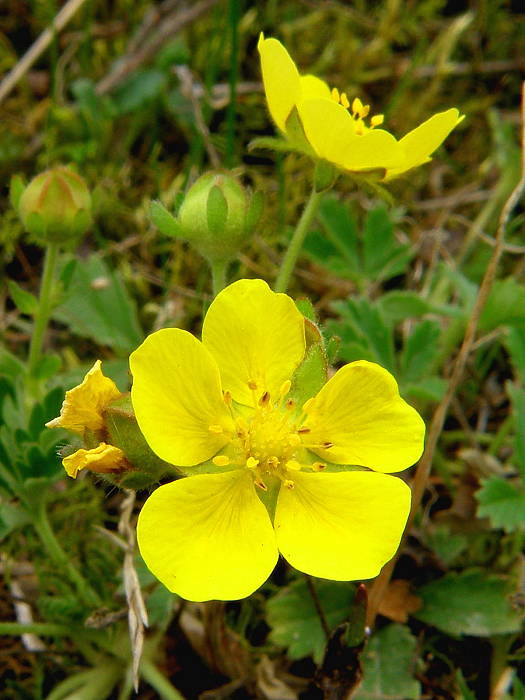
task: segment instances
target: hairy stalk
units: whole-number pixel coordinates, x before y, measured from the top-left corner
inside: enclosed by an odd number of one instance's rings
[[[317,191],[313,188],[293,235],[283,260],[275,285],[275,292],[286,292],[294,268],[302,247],[305,237],[316,214],[322,197],[322,193]]]
[[[427,483],[435,451],[450,405],[459,385],[474,342],[480,316],[492,287],[500,258],[504,248],[505,235],[511,214],[525,191],[525,82],[522,86],[522,167],[520,179],[503,208],[500,217],[493,251],[478,292],[459,352],[456,358],[446,393],[433,415],[424,452],[418,465],[412,486],[412,504],[404,535],[409,531],[420,505]],[[379,606],[390,580],[400,549],[398,553],[383,569],[372,585],[370,591],[367,624],[371,627],[375,620]]]
[[[59,248],[58,243],[50,243],[46,248],[44,263],[42,280],[40,289],[39,304],[36,316],[30,344],[28,360],[28,379],[31,388],[35,391],[35,372],[38,366],[41,356],[42,347],[45,333],[52,309],[52,297],[54,276],[58,256]]]
[[[212,283],[213,295],[216,296],[226,285],[226,274],[228,263],[221,261],[214,261],[216,262],[210,263],[211,267],[212,277]]]

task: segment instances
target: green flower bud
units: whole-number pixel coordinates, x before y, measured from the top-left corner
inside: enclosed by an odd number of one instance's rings
[[[188,191],[179,212],[178,218],[173,217],[158,201],[152,204],[151,213],[153,221],[164,234],[183,238],[189,242],[205,257],[212,263],[229,261],[238,253],[246,239],[251,235],[262,214],[263,202],[262,192],[250,193],[232,176],[226,173],[210,172],[200,177]]]
[[[39,174],[29,184],[18,198],[18,213],[26,230],[44,243],[54,242],[61,243],[80,237],[88,228],[91,223],[91,196],[83,179],[76,173],[68,168],[59,166]]]

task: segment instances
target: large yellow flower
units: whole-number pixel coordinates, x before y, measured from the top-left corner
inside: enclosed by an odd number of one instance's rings
[[[337,580],[367,579],[375,576],[396,551],[410,507],[410,490],[401,479],[387,475],[412,465],[422,452],[424,425],[417,412],[400,397],[395,379],[379,365],[361,360],[340,368],[312,399],[296,401],[302,389],[297,381],[305,354],[305,321],[289,296],[272,292],[262,280],[241,280],[225,288],[212,303],[204,321],[202,343],[183,329],[166,329],[155,332],[132,354],[130,361],[133,377],[132,400],[138,423],[153,451],[165,461],[188,468],[206,462],[216,473],[198,473],[160,487],[147,499],[138,519],[138,541],[141,553],[150,570],[171,590],[192,601],[239,599],[250,594],[264,582],[276,564],[279,551],[295,568],[315,576]],[[349,470],[345,465],[369,468]]]
[[[292,115],[298,114],[307,143],[318,157],[330,162],[342,170],[359,173],[374,170],[384,170],[383,179],[389,179],[431,160],[430,156],[464,117],[454,108],[436,114],[398,140],[386,130],[377,128],[383,123],[383,115],[372,116],[366,124],[370,109],[356,97],[351,104],[345,93],[340,94],[337,89],[331,90],[325,82],[313,75],[300,75],[295,64],[285,48],[278,40],[271,38],[267,39],[261,34],[258,45],[261,61],[263,80],[270,113],[278,128],[293,142],[297,142],[297,134]]]

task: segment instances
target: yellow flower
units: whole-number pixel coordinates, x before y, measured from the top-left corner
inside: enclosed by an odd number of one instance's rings
[[[45,424],[48,428],[64,428],[73,432],[83,435],[86,429],[92,431],[99,431],[104,427],[103,412],[108,404],[122,396],[114,382],[103,374],[101,370],[101,361],[97,360],[84,378],[81,384],[66,392],[64,401],[61,409],[60,416]]]
[[[100,360],[97,360],[79,385],[66,392],[60,415],[45,425],[50,428],[63,428],[95,441],[103,437],[104,427],[104,411],[110,403],[123,396],[113,381],[102,373]],[[61,460],[68,475],[75,479],[79,470],[86,468],[97,473],[114,473],[130,467],[126,459],[124,453],[117,447],[100,442],[97,447],[87,450],[82,448]]]
[[[422,452],[424,425],[417,412],[400,397],[395,379],[379,365],[361,360],[342,367],[312,399],[298,403],[299,387],[293,375],[305,357],[305,321],[289,296],[272,292],[262,280],[241,280],[225,288],[212,303],[204,321],[202,342],[184,330],[170,328],[154,332],[129,358],[133,376],[132,401],[137,421],[152,450],[164,460],[188,468],[212,460],[198,473],[160,487],[149,497],[140,513],[137,532],[140,551],[150,570],[171,590],[192,601],[240,599],[250,594],[264,582],[276,564],[279,551],[295,568],[315,576],[337,580],[367,579],[375,576],[396,551],[410,507],[410,490],[402,480],[387,474],[411,466]],[[369,470],[350,470],[328,464],[366,466]],[[211,464],[216,473],[203,473]]]
[[[270,113],[278,128],[293,142],[297,142],[297,135],[292,114],[298,114],[306,141],[317,157],[326,160],[343,170],[358,173],[374,170],[385,170],[383,179],[390,179],[431,160],[430,156],[464,117],[454,108],[436,114],[399,140],[387,131],[378,128],[383,122],[383,115],[369,116],[369,107],[356,97],[351,103],[346,94],[330,88],[323,80],[311,75],[300,75],[295,64],[285,48],[278,40],[271,38],[267,39],[261,34],[258,45],[261,61],[263,81]]]

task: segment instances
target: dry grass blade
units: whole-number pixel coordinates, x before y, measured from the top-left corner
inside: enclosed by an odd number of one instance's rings
[[[525,83],[522,83],[522,130],[521,135],[522,157],[521,177],[502,209],[492,253],[479,289],[478,293],[448,385],[445,395],[433,415],[424,452],[418,465],[412,487],[412,505],[405,532],[409,531],[425,490],[438,441],[450,406],[463,375],[469,355],[473,348],[480,316],[494,282],[499,261],[505,247],[505,235],[511,213],[521,198],[525,189]],[[369,604],[367,622],[369,626],[373,625],[382,599],[388,586],[396,561],[395,556],[383,569],[372,585],[369,596]]]
[[[138,675],[144,640],[144,628],[148,626],[148,618],[139,581],[134,565],[135,533],[131,523],[131,517],[136,497],[135,491],[126,491],[126,496],[121,505],[121,515],[118,527],[119,532],[127,542],[127,547],[124,558],[123,569],[124,585],[128,607],[128,621],[132,659],[132,672],[135,691],[138,691]]]

